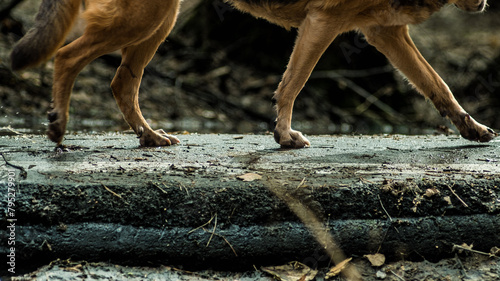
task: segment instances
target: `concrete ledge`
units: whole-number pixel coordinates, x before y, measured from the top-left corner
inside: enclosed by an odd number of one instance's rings
[[[275,194],[279,184],[278,192],[298,198],[305,208],[312,210],[323,220],[339,244],[348,255],[360,255],[379,251],[391,258],[436,260],[451,255],[452,244],[473,243],[475,249],[486,251],[500,244],[500,149],[498,140],[484,144],[472,143],[455,136],[311,136],[312,147],[298,150],[280,150],[269,135],[180,135],[181,145],[161,148],[139,148],[137,139],[133,135],[113,134],[89,135],[69,135],[65,141],[67,151],[55,151],[53,145],[43,136],[24,135],[0,137],[0,150],[10,165],[3,161],[0,165],[0,193],[8,195],[9,171],[15,171],[16,200],[14,217],[3,216],[0,223],[3,230],[9,225],[8,219],[16,219],[16,255],[19,267],[28,272],[34,266],[59,258],[73,258],[96,261],[113,261],[130,264],[154,263],[179,264],[189,267],[247,268],[253,264],[265,264],[297,260],[312,263],[325,261],[326,257],[307,229]],[[238,178],[247,173],[258,174],[261,178],[246,182]],[[1,241],[8,241],[9,232],[0,232]],[[4,253],[10,249],[6,242],[2,242],[0,249]],[[8,211],[8,200],[1,200],[0,207]]]

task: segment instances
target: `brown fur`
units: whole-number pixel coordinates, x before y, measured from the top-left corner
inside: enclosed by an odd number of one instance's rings
[[[487,0],[246,0],[227,0],[238,9],[287,28],[298,28],[298,36],[287,68],[273,98],[276,102],[277,118],[274,138],[281,146],[297,148],[308,146],[309,142],[301,133],[291,129],[291,122],[293,106],[296,97],[305,84],[320,57],[337,35],[352,30],[361,31],[369,42],[381,52],[407,77],[420,93],[431,100],[442,115],[448,117],[457,127],[464,138],[477,141],[489,141],[496,135],[492,130],[478,123],[461,108],[444,82],[419,53],[408,34],[407,25],[420,23],[446,4],[454,4],[465,11],[478,12],[484,9]],[[114,96],[126,120],[138,135],[142,146],[168,145],[178,143],[178,139],[161,131],[153,131],[145,121],[139,108],[138,93],[144,67],[149,63],[159,45],[169,34],[176,20],[180,0],[131,0],[127,1],[109,0],[87,0],[84,18],[88,23],[83,35],[73,42],[57,50],[74,21],[81,0],[43,0],[35,27],[14,49],[12,56],[13,68],[18,69],[36,64],[48,58],[56,51],[53,92],[53,109],[49,115],[49,138],[58,144],[62,142],[68,118],[69,100],[74,80],[83,67],[99,56],[117,50],[122,50],[122,62],[111,84]],[[41,43],[48,42],[51,37],[55,43],[43,48],[39,47]],[[33,59],[26,61],[20,54],[30,54]]]

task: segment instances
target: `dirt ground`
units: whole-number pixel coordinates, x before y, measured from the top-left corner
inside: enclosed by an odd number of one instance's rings
[[[276,276],[257,268],[252,271],[242,272],[223,272],[207,270],[203,271],[190,271],[168,266],[146,267],[123,266],[114,264],[67,261],[57,261],[52,264],[43,267],[35,272],[11,279],[21,281],[27,280],[46,281],[58,280],[71,281],[93,280],[97,281],[112,280],[145,280],[149,281],[164,280],[208,281],[213,280],[265,281],[280,280],[288,281],[311,280],[305,279],[287,277],[292,275],[292,271]],[[427,281],[453,281],[457,280],[484,281],[495,281],[500,280],[500,260],[477,254],[457,254],[456,258],[443,260],[436,263],[425,261],[419,262],[401,261],[379,266],[374,266],[365,258],[357,258],[352,261],[366,281],[375,280],[400,281],[404,280]],[[329,268],[320,268],[314,280],[319,281],[324,280]],[[327,280],[345,280],[341,277],[335,275]]]

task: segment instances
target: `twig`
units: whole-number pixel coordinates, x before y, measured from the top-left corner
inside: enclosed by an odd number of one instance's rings
[[[206,232],[210,233],[211,235],[207,243],[206,247],[208,247],[213,237],[213,236],[217,236],[223,239],[229,246],[237,258],[238,255],[233,247],[225,237],[215,232],[217,225],[217,214],[213,215],[210,220],[204,224],[188,232],[188,234],[189,234],[201,228],[202,229]],[[212,222],[214,219],[214,226],[211,232],[205,229],[204,227]]]
[[[374,184],[375,182],[368,180],[362,177],[359,178],[361,182],[366,183]]]
[[[215,217],[211,217],[211,219],[204,224],[195,228],[188,232],[188,234],[189,234],[201,228],[202,228],[207,225],[211,223],[214,218]]]
[[[488,253],[471,249],[472,248],[465,247],[458,245],[454,244],[453,246],[453,250],[458,249],[471,252],[474,253],[484,255],[490,257],[498,257],[497,255],[490,253]]]
[[[27,178],[27,174],[26,170],[22,167],[11,163],[7,160],[3,152],[0,152],[0,154],[7,165],[20,170],[20,175],[22,179],[26,179]]]
[[[392,218],[387,211],[384,206],[381,200],[380,195],[377,195],[381,206],[383,210],[386,214],[391,222],[393,221]]]
[[[311,75],[311,78],[328,78],[344,84],[353,91],[360,96],[366,99],[366,101],[378,108],[387,114],[393,121],[398,122],[403,118],[398,112],[388,105],[380,100],[375,96],[371,94],[363,88],[358,85],[351,80],[346,78],[345,79],[346,75],[342,75],[333,71],[327,71],[329,72],[319,73],[323,75],[315,74],[317,75]]]
[[[455,192],[450,185],[447,185],[447,186],[452,193],[452,194],[456,196],[458,200],[462,203],[464,207],[469,208],[469,207]]]
[[[223,239],[229,246],[237,258],[237,256],[238,256],[234,248],[233,247],[225,237],[219,234],[215,233],[213,233],[214,235],[219,237]]]
[[[180,189],[182,190],[183,187],[189,197],[189,192],[185,185],[184,186],[181,182],[180,185]]]
[[[123,199],[123,197],[119,194],[118,194],[107,187],[106,185],[102,184],[103,187],[112,194],[117,197],[121,199]]]
[[[168,194],[166,191],[157,184],[154,184],[154,186],[155,186],[159,189],[165,194]],[[163,184],[165,185],[164,182]]]
[[[15,130],[9,125],[5,127],[1,127],[0,130],[2,136],[7,135],[14,135],[18,136],[23,134]]]
[[[395,272],[391,270],[390,272],[399,279],[403,281],[405,281],[405,279],[397,274]]]
[[[306,178],[305,176],[297,187],[296,189],[298,189],[303,186],[306,180]]]
[[[462,272],[461,272],[464,277],[467,276],[467,273],[465,268],[463,264],[457,254],[455,254],[455,258],[457,263],[460,267]]]
[[[208,247],[215,233],[215,232],[217,225],[217,212],[214,217],[215,217],[214,226],[210,237],[207,243],[206,247]]]

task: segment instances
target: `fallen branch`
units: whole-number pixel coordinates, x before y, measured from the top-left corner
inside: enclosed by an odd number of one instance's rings
[[[467,208],[469,207],[455,192],[450,185],[447,185],[447,186],[452,193],[452,194],[456,196],[458,200],[462,203],[463,206]]]
[[[217,225],[217,214],[215,214],[214,218],[215,216],[215,218],[213,230],[212,229],[211,235],[206,245],[206,247],[208,247],[215,233],[215,232]]]
[[[400,280],[405,281],[405,279],[404,278],[400,276],[392,270],[390,272],[396,277]]]
[[[391,222],[393,222],[393,220],[391,216],[389,214],[385,208],[379,195],[378,194],[378,198],[381,206],[383,210],[388,217]]]
[[[20,170],[20,175],[22,179],[26,179],[27,178],[27,174],[26,170],[22,167],[11,163],[6,159],[4,153],[2,152],[0,152],[0,154],[7,165]]]
[[[393,122],[397,123],[401,121],[404,117],[400,115],[397,111],[385,103],[381,101],[375,96],[371,94],[363,88],[358,85],[351,80],[345,77],[364,77],[388,72],[390,69],[383,67],[385,68],[370,69],[363,71],[340,71],[328,71],[316,72],[311,75],[311,78],[326,78],[331,79],[343,84],[350,89],[360,96],[366,99],[366,101],[378,108],[387,114],[391,118]]]
[[[102,185],[103,187],[112,194],[117,197],[121,199],[123,199],[123,197],[119,194],[113,191],[105,185],[103,183]]]
[[[234,248],[233,247],[225,237],[217,233],[213,233],[214,235],[219,237],[223,239],[229,246],[237,258],[237,256],[238,256]]]
[[[497,257],[498,259],[498,256],[492,253],[488,253],[472,249],[472,245],[471,247],[467,247],[459,245],[454,244],[452,250],[453,248],[453,251],[457,249],[474,253],[484,255],[490,257]]]

